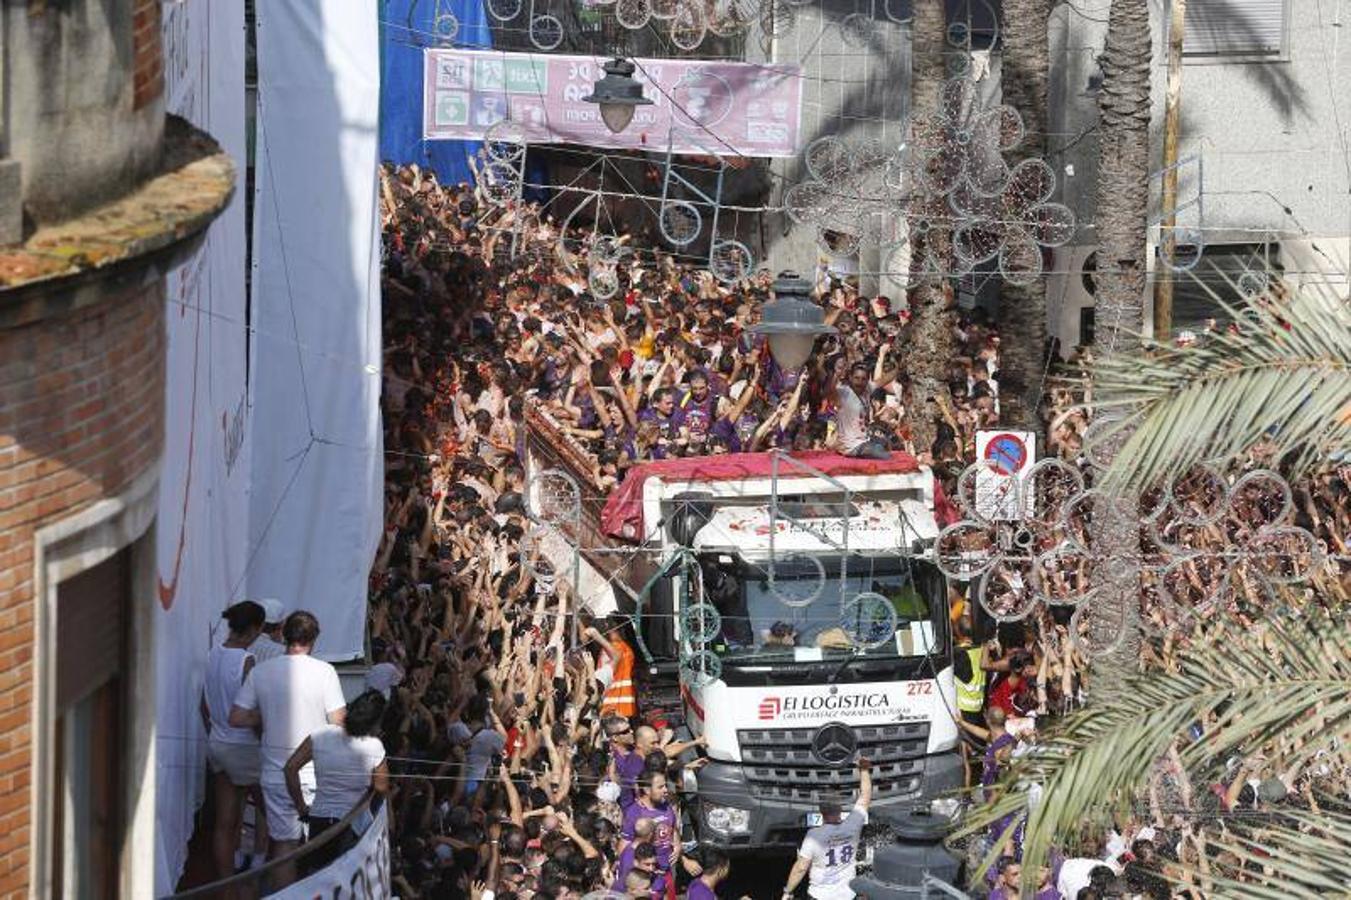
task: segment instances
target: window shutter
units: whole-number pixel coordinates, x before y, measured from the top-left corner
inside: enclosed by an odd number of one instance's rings
[[[1273,56],[1280,54],[1283,48],[1286,14],[1286,0],[1187,0],[1185,19],[1184,56],[1254,55]]]
[[[125,548],[92,568],[63,581],[58,585],[56,619],[57,646],[56,659],[56,681],[57,707],[62,712],[122,671],[124,663],[127,598],[130,584],[130,551]]]

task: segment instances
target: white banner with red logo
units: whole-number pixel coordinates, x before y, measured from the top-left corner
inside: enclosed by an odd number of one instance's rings
[[[249,339],[245,286],[244,180],[247,163],[244,80],[244,0],[185,0],[163,6],[162,27],[166,109],[210,133],[235,162],[238,187],[230,204],[210,227],[200,250],[166,278],[166,332],[165,425],[157,523],[156,712],[156,894],[172,893],[184,867],[196,809],[203,800],[205,736],[198,711],[205,660],[222,609],[240,594],[248,552],[249,424],[247,394]]]

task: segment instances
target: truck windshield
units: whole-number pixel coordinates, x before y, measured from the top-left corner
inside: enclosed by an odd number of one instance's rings
[[[815,567],[788,564],[776,567],[777,594],[806,602],[819,588],[819,594],[807,606],[784,603],[769,586],[766,573],[759,569],[739,574],[736,593],[726,584],[718,605],[722,614],[720,650],[726,661],[748,662],[840,658],[859,651],[869,657],[907,657],[945,651],[946,584],[943,575],[929,562],[889,558],[884,568],[866,559],[851,559],[846,578],[841,581],[838,563],[827,567],[827,578],[823,586]],[[850,602],[863,592],[882,596],[894,612],[894,628],[890,616],[876,608],[880,601],[858,605]]]

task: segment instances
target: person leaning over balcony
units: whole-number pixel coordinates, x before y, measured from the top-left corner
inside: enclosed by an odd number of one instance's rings
[[[229,715],[237,695],[257,662],[249,647],[263,627],[265,614],[261,604],[246,600],[232,605],[221,615],[229,624],[229,633],[223,643],[211,649],[208,657],[201,701],[201,714],[208,734],[207,755],[211,771],[215,806],[215,822],[212,838],[212,852],[219,879],[233,875],[241,830],[244,799],[249,790],[257,791],[260,771],[260,750],[258,734],[251,728],[230,726]]]
[[[372,688],[359,696],[349,705],[343,725],[325,725],[304,739],[283,768],[287,791],[302,821],[307,820],[311,839],[333,827],[355,807],[369,788],[383,795],[389,791],[389,776],[383,744],[376,735],[387,705],[383,694]],[[311,871],[321,869],[356,844],[359,833],[351,826],[306,860]],[[301,780],[301,770],[313,762],[315,787],[312,803],[306,800]]]
[[[232,726],[261,728],[262,745],[260,778],[270,836],[269,859],[274,860],[299,847],[305,830],[285,785],[284,767],[297,747],[316,730],[326,724],[342,725],[347,706],[333,665],[310,656],[320,632],[318,621],[309,611],[291,612],[283,625],[286,654],[256,666],[247,677],[230,711],[229,722]],[[294,865],[280,866],[274,876],[274,887],[282,887],[294,880]],[[315,786],[312,765],[300,772],[306,795],[312,798]]]

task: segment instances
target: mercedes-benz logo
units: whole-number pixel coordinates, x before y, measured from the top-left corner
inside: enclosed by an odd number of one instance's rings
[[[814,736],[812,745],[813,753],[821,762],[831,766],[841,766],[852,761],[857,751],[857,738],[854,732],[849,726],[838,723],[830,723],[820,728]]]

